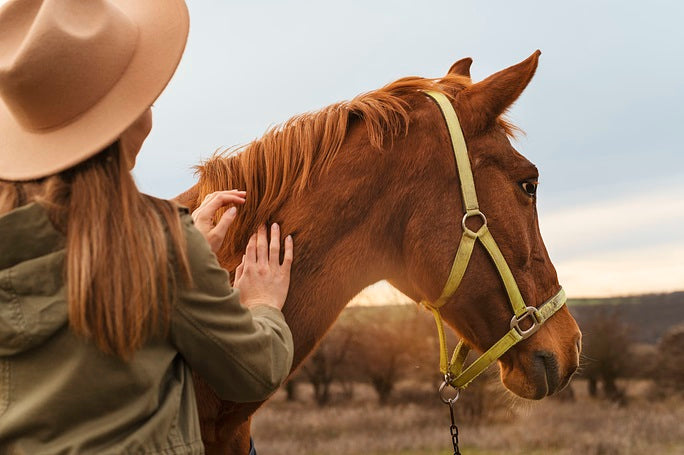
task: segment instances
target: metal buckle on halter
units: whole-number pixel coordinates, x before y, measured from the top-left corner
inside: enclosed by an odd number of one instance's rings
[[[473,209],[475,210],[470,210],[465,213],[462,219],[462,228],[465,234],[475,239],[478,235],[478,233],[483,227],[487,226],[487,219],[485,215],[478,209]],[[474,216],[479,216],[481,219],[483,224],[478,230],[477,232],[472,230],[467,227],[466,223],[467,219]]]
[[[537,308],[528,306],[526,308],[524,313],[519,316],[514,315],[511,321],[510,326],[511,329],[515,329],[522,338],[522,339],[526,339],[537,331],[541,326],[541,322],[537,316]],[[529,317],[531,317],[532,325],[528,328],[523,330],[520,326],[520,323]]]

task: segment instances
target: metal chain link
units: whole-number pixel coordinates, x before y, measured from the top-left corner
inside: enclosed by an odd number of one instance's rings
[[[461,455],[459,448],[458,432],[458,428],[455,422],[454,412],[453,408],[455,403],[455,400],[449,403],[450,416],[451,420],[450,430],[454,452],[454,455]]]

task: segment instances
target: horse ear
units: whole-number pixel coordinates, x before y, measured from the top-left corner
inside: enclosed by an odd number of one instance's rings
[[[478,131],[485,129],[489,126],[515,102],[531,80],[536,70],[541,53],[538,49],[530,57],[519,63],[496,73],[464,90],[461,94],[462,99],[474,123],[471,127]]]
[[[453,75],[464,76],[469,78],[471,77],[470,72],[470,68],[473,60],[469,57],[458,60],[458,61],[452,65],[446,75]]]

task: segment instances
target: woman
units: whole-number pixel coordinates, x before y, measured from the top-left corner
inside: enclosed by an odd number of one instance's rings
[[[249,196],[237,191],[215,192],[190,216],[186,210],[139,193],[129,171],[151,126],[150,105],[162,91],[178,65],[188,35],[187,9],[181,0],[11,0],[0,8],[0,454],[203,454],[190,369],[208,381],[222,398],[234,401],[262,401],[276,389],[288,374],[292,361],[292,337],[280,311],[287,295],[293,248],[291,237],[285,239],[284,262],[280,263],[280,237],[277,225],[272,226],[270,246],[264,228],[251,238],[235,280],[236,292],[214,256],[239,205]],[[211,222],[217,209],[232,205],[215,226]]]

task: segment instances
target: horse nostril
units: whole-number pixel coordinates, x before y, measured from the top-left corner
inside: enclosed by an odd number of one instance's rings
[[[581,337],[579,334],[576,338],[575,346],[576,346],[578,356],[581,352]]]
[[[556,391],[560,383],[559,366],[555,356],[553,353],[546,351],[536,351],[534,355],[538,364],[544,368],[548,388],[548,392],[552,393]]]

